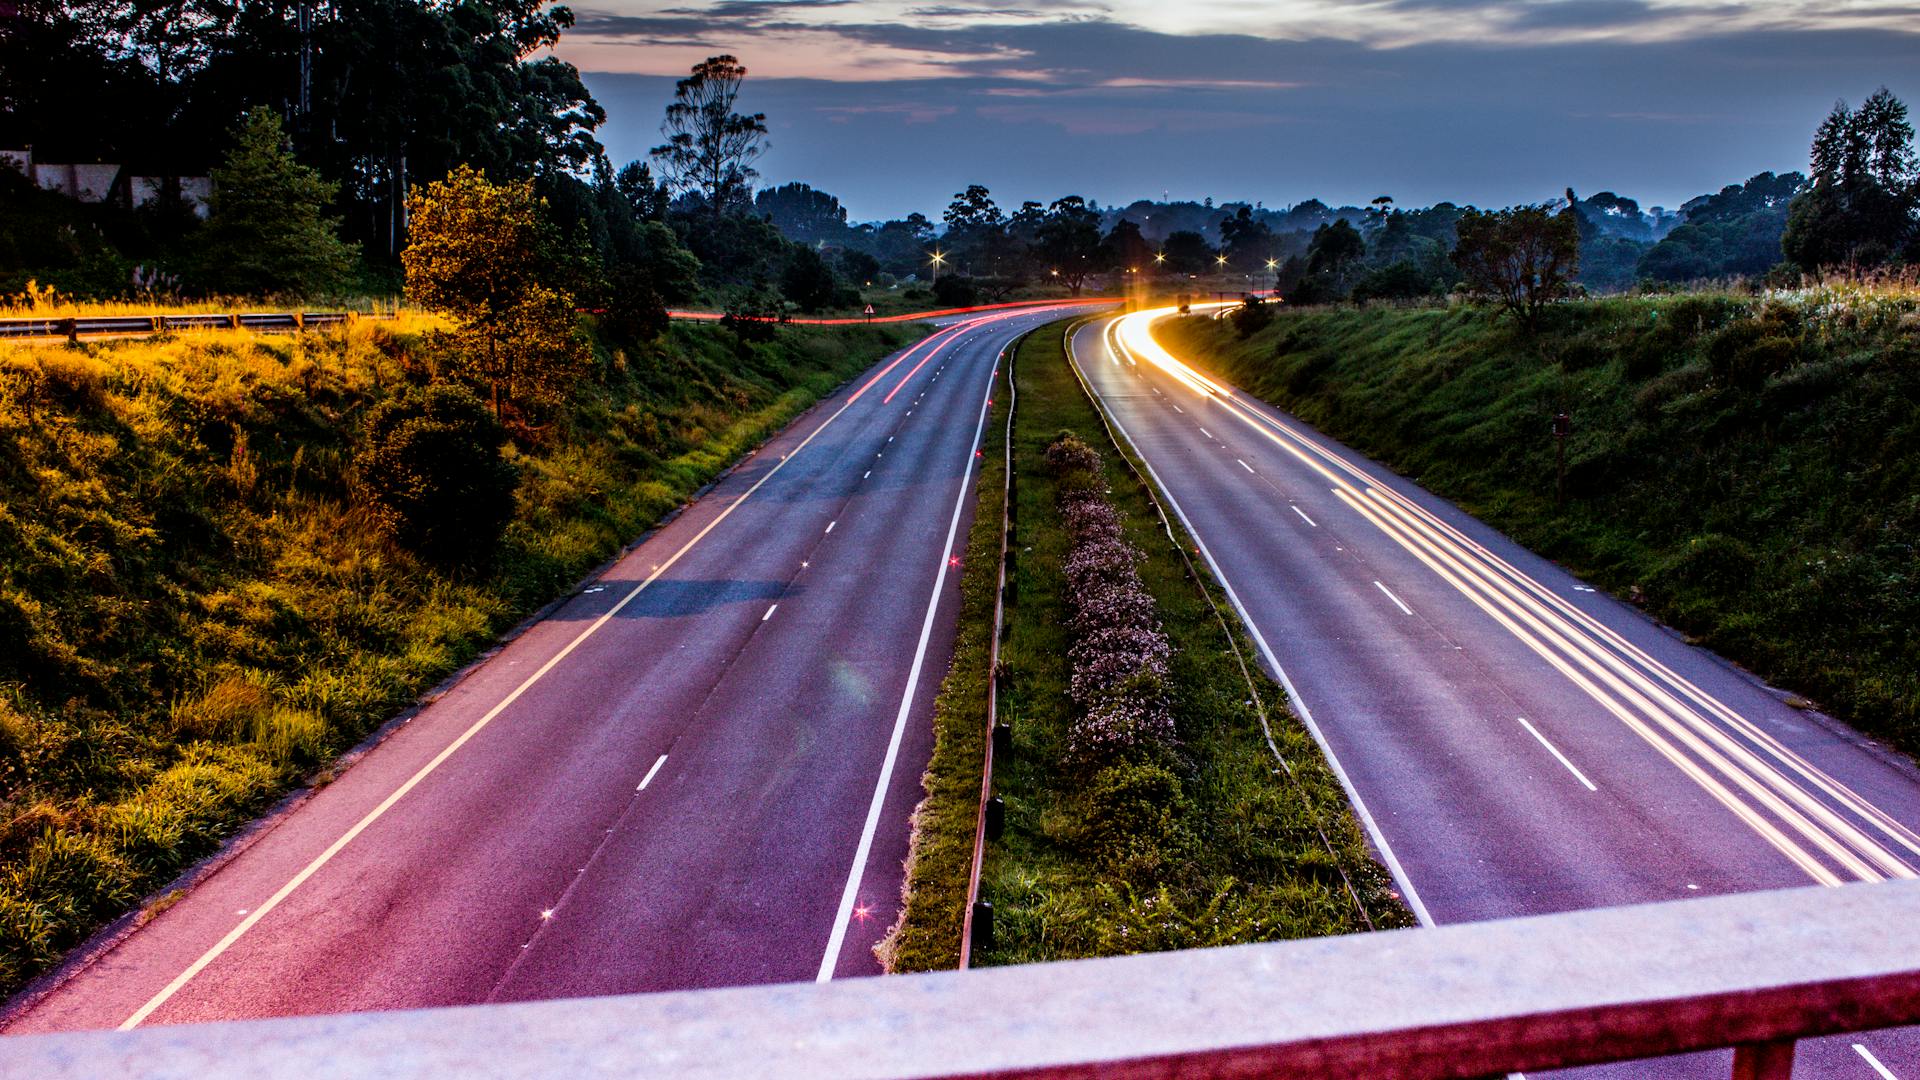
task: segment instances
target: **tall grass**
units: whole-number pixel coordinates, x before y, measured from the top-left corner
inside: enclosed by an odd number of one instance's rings
[[[774,341],[742,346],[720,328],[676,326],[658,343],[632,350],[600,348],[596,374],[535,444],[518,448],[517,512],[492,566],[445,572],[394,548],[353,501],[350,469],[358,420],[370,406],[435,364],[422,316],[294,336],[210,333],[80,345],[0,345],[0,990],[15,987],[226,836],[678,504],[726,464],[912,333],[909,328],[783,329]]]
[[[1325,310],[1285,314],[1252,338],[1240,339],[1228,325],[1192,320],[1161,331],[1167,346],[1413,477],[1531,547],[1649,610],[1699,641],[1911,752],[1920,746],[1920,465],[1920,283],[1899,278],[1825,281],[1775,291],[1604,299],[1558,306],[1534,337],[1480,310]],[[1552,416],[1570,414],[1564,509],[1557,509]]]

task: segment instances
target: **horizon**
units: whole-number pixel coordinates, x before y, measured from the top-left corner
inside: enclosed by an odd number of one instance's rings
[[[616,163],[647,157],[675,80],[706,56],[730,52],[750,70],[739,106],[768,116],[772,147],[759,166],[763,187],[797,180],[838,196],[854,221],[937,213],[967,183],[985,183],[1004,207],[1076,193],[1118,206],[1139,199],[1242,201],[1280,208],[1309,198],[1360,206],[1382,193],[1409,207],[1441,201],[1499,207],[1608,190],[1666,209],[1765,171],[1805,170],[1809,134],[1838,99],[1856,102],[1883,84],[1903,99],[1920,96],[1920,31],[1891,4],[1869,3],[1827,13],[1809,4],[1648,4],[1625,0],[1384,0],[1367,21],[1335,18],[1341,8],[1298,0],[1262,9],[1263,24],[1242,13],[1181,32],[1143,6],[1036,5],[1001,16],[967,3],[915,10],[875,0],[722,1],[697,7],[604,1],[583,8],[557,54],[576,64],[609,117],[597,134]],[[875,168],[871,151],[888,146],[887,168]]]

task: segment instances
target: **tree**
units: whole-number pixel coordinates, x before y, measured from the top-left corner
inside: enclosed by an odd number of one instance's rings
[[[781,277],[781,290],[786,299],[796,304],[804,311],[813,312],[832,303],[836,289],[835,278],[823,259],[813,248],[805,245],[794,245]]]
[[[754,197],[754,211],[773,223],[787,239],[806,244],[842,241],[848,236],[847,213],[835,196],[802,183],[792,182],[760,191]]]
[[[1078,196],[1067,196],[1056,200],[1050,205],[1038,230],[1041,255],[1074,296],[1080,296],[1087,275],[1105,269],[1098,213],[1091,210],[1085,200]]]
[[[614,178],[616,188],[627,202],[634,217],[644,221],[666,221],[671,195],[664,186],[656,183],[649,166],[645,162],[633,161],[624,166]]]
[[[312,169],[299,163],[288,148],[278,115],[261,107],[250,112],[234,134],[236,143],[220,167],[213,171],[214,193],[202,251],[200,281],[213,292],[240,295],[288,294],[309,295],[339,287],[350,272],[358,252],[338,238],[338,221],[323,212],[338,190]]]
[[[694,66],[688,78],[677,81],[674,101],[668,105],[662,131],[668,141],[651,152],[660,163],[669,188],[682,195],[692,195],[716,217],[741,210],[746,204],[752,181],[758,175],[751,165],[767,150],[765,114],[741,114],[733,111],[748,70],[732,55],[719,55]]]
[[[1213,270],[1214,250],[1200,233],[1188,230],[1179,230],[1168,235],[1162,247],[1166,270],[1175,273],[1195,274]]]
[[[1451,257],[1471,296],[1495,303],[1530,329],[1536,325],[1544,306],[1573,294],[1572,279],[1579,267],[1579,221],[1572,208],[1554,214],[1547,206],[1534,205],[1494,211],[1467,210],[1456,223],[1458,242]]]
[[[590,358],[579,332],[571,292],[562,285],[568,272],[531,181],[494,184],[481,172],[462,165],[445,180],[418,189],[408,200],[412,242],[402,253],[408,299],[425,308],[450,314],[458,325],[451,337],[459,374],[488,388],[495,417],[505,419],[507,409],[527,404],[549,406],[564,398]]]
[[[1920,253],[1920,167],[1915,167],[1914,134],[1906,106],[1882,86],[1855,111],[1840,101],[1817,129],[1810,152],[1811,184],[1790,202],[1781,248],[1789,261],[1807,270],[1843,264],[1873,266]]]
[[[383,401],[370,411],[355,463],[356,486],[384,529],[401,545],[436,561],[456,564],[477,561],[492,551],[513,515],[517,470],[501,455],[507,439],[504,427],[469,390],[443,383]]]
[[[1250,207],[1241,206],[1236,214],[1221,221],[1222,249],[1232,265],[1242,270],[1250,271],[1264,267],[1266,260],[1273,257],[1274,237],[1271,228],[1262,220],[1255,218]]]

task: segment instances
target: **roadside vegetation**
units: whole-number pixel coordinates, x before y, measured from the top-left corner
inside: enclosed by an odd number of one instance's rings
[[[752,342],[718,326],[678,326],[641,344],[593,335],[579,380],[532,421],[509,410],[506,423],[460,379],[459,336],[445,317],[406,316],[292,337],[220,331],[85,345],[0,345],[0,993],[16,988],[303,781],[325,782],[327,763],[690,496],[695,489],[815,400],[914,334],[914,328],[783,329]]]
[[[1412,923],[1383,870],[1372,862],[1344,795],[1307,733],[1284,709],[1282,692],[1256,670],[1252,676],[1292,780],[1269,752],[1234,646],[1209,606],[1068,367],[1058,324],[1027,337],[1015,362],[1013,587],[1009,597],[1003,714],[1012,727],[1012,753],[995,758],[995,791],[1006,803],[1004,835],[988,845],[981,895],[995,906],[995,945],[975,959],[1003,964],[1303,937]],[[986,635],[991,634],[1000,476],[984,476],[963,586],[962,643],[942,691],[927,798],[918,809],[905,915],[881,953],[892,971],[956,967],[978,796],[984,733]]]
[[[1920,748],[1920,456],[1920,281],[1907,277],[1833,282],[1758,296],[1724,293],[1563,303],[1545,307],[1532,334],[1516,321],[1476,308],[1320,310],[1280,314],[1246,337],[1225,321],[1187,319],[1158,331],[1169,349],[1386,463],[1609,591],[1634,601],[1702,643],[1912,753]],[[1568,414],[1564,508],[1557,508],[1553,417]]]

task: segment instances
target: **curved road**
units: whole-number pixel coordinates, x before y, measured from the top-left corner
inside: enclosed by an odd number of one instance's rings
[[[974,459],[999,352],[1020,332],[1060,316],[1063,307],[966,317],[886,360],[789,426],[665,527],[483,664],[141,928],[92,950],[13,1006],[9,1033],[551,998],[875,974],[872,947],[897,914],[909,820],[931,745],[931,705],[950,653]]]
[[[1785,696],[1517,545],[1451,505],[1275,409],[1219,383],[1161,348],[1148,328],[1164,311],[1089,322],[1073,338],[1074,361],[1178,511],[1345,782],[1375,845],[1424,923],[1451,923],[1750,890],[1914,877],[1920,864],[1920,770],[1829,718],[1789,706]],[[1905,1032],[1803,1043],[1797,1076],[1920,1080],[1920,1040]],[[1727,1076],[1728,1053],[1606,1069],[1609,1076]]]

